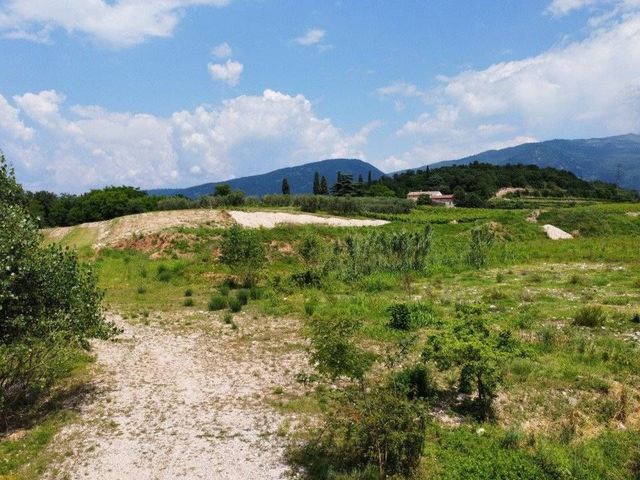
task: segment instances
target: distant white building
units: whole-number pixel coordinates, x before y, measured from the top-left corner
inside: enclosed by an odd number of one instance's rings
[[[438,191],[416,191],[407,193],[407,199],[417,202],[420,197],[427,196],[430,198],[432,204],[438,205],[442,205],[448,207],[454,207],[454,203],[455,197],[452,195],[445,195]]]

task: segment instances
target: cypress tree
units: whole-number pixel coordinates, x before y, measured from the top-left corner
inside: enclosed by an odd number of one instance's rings
[[[314,175],[313,186],[313,194],[316,195],[320,194],[320,187],[321,189],[320,182],[320,177],[319,172],[316,171]]]
[[[282,182],[282,194],[285,195],[289,195],[290,193],[290,189],[289,184],[287,178],[284,178]]]
[[[322,176],[320,181],[320,185],[319,192],[321,195],[328,195],[329,193],[327,180],[325,176]]]
[[[370,185],[371,185],[372,181],[372,173],[370,169],[368,172],[368,177],[367,184]]]
[[[362,174],[359,174],[358,179],[358,183],[361,184],[363,183],[363,179]]]

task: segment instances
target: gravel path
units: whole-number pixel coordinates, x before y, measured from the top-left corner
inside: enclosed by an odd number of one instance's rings
[[[134,326],[122,322],[119,317],[115,320],[126,329],[117,342],[96,342],[95,348],[101,373],[97,380],[97,391],[82,409],[79,422],[63,430],[54,443],[65,458],[47,474],[45,478],[118,480],[159,479],[287,479],[287,468],[283,461],[283,440],[275,433],[283,419],[267,406],[266,400],[277,387],[292,388],[292,378],[305,359],[293,349],[276,349],[276,342],[287,345],[286,334],[267,329],[263,332],[251,331],[244,335],[219,324],[213,332],[180,334],[157,327]]]

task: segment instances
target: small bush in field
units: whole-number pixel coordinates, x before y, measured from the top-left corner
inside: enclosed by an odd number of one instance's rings
[[[229,312],[226,312],[223,317],[223,323],[229,325],[233,324],[233,314]]]
[[[193,290],[189,288],[190,289],[185,290],[184,296],[187,297],[191,297],[193,294]]]
[[[398,330],[409,330],[411,327],[411,313],[409,309],[406,304],[400,303],[396,303],[398,304],[391,305],[388,310],[390,317],[389,324],[388,322],[389,327]]]
[[[218,288],[219,294],[226,297],[229,293],[231,288],[230,288],[229,284],[225,282],[226,283],[222,283]]]
[[[315,302],[314,302],[309,301],[304,304],[304,308],[306,315],[310,317],[314,314],[316,306]]]
[[[640,324],[640,313],[637,313],[633,315],[631,319],[632,323],[639,324]]]
[[[502,273],[500,272],[496,274],[496,283],[503,283],[505,279],[505,275]]]
[[[261,289],[256,286],[252,286],[249,290],[250,298],[253,300],[258,300],[262,297],[262,293]]]
[[[243,305],[242,305],[241,301],[237,298],[231,298],[228,303],[228,304],[230,311],[236,313],[241,311]]]
[[[137,289],[137,293],[139,294],[143,294],[147,292],[146,287],[142,286],[139,286]]]
[[[487,266],[489,252],[495,240],[495,234],[490,225],[488,223],[480,226],[476,227],[471,230],[471,236],[468,249],[467,258],[467,263],[474,268],[481,268]]]
[[[236,297],[241,304],[243,306],[248,304],[249,300],[250,293],[248,289],[242,289],[237,292]]]
[[[405,392],[408,398],[412,400],[417,399],[427,399],[433,396],[436,392],[436,387],[428,369],[424,364],[417,364],[414,366],[408,367],[396,374],[393,378],[393,385],[400,391]]]
[[[592,328],[603,326],[606,322],[607,316],[605,312],[601,307],[595,306],[585,306],[578,311],[574,318],[574,325]]]
[[[208,307],[210,311],[215,311],[224,309],[227,305],[227,303],[226,298],[220,295],[215,295],[211,297]]]
[[[192,298],[188,297],[189,298],[185,298],[183,302],[183,306],[188,307],[192,307],[194,304],[194,302]]]

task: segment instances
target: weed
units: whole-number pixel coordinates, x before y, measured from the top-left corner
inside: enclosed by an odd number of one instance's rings
[[[640,313],[637,313],[633,315],[631,319],[631,322],[636,324],[640,324]]]
[[[185,298],[183,302],[183,306],[187,307],[191,307],[194,306],[194,300],[191,298]]]
[[[496,281],[496,283],[503,283],[505,280],[505,276],[503,273],[499,272],[498,272],[495,279]]]
[[[137,288],[137,292],[138,294],[142,294],[146,293],[147,290],[146,287],[142,286],[138,286]]]
[[[390,319],[388,325],[390,328],[398,330],[409,330],[411,327],[411,313],[409,309],[406,304],[400,303],[392,305],[388,308],[388,312],[390,316]]]
[[[229,312],[225,312],[225,313],[223,316],[223,323],[229,325],[231,325],[233,322],[233,314]]]
[[[604,326],[607,316],[604,310],[598,306],[584,306],[576,314],[573,321],[574,325],[592,328]]]
[[[184,295],[186,297],[192,297],[193,293],[193,290],[190,288],[189,288],[185,290]]]
[[[218,288],[219,294],[225,297],[228,296],[231,288],[228,282],[226,281],[225,280]]]

